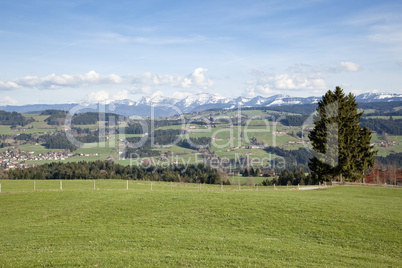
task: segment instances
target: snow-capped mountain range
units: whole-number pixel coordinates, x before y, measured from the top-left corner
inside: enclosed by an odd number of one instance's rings
[[[106,106],[108,111],[127,116],[151,116],[152,114],[157,117],[171,116],[178,113],[183,113],[198,112],[210,109],[234,109],[240,107],[262,107],[306,104],[313,104],[319,101],[322,97],[293,97],[286,95],[276,95],[268,97],[259,96],[252,98],[239,97],[235,98],[228,98],[213,94],[207,93],[199,93],[179,99],[158,95],[153,97],[145,96],[138,101],[128,100],[130,99],[111,101],[106,101]],[[81,103],[57,104],[51,105],[47,104],[39,105],[41,104],[18,106],[0,106],[0,110],[13,111],[24,113],[49,109],[69,110],[78,105],[82,106],[81,112],[97,109],[98,105],[93,103],[83,102]],[[374,93],[365,93],[357,96],[356,99],[358,103],[377,102],[402,101],[402,94]]]

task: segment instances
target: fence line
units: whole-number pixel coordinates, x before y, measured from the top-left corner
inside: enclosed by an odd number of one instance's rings
[[[125,180],[118,181],[114,180],[93,180],[93,187],[90,180],[25,180],[1,180],[2,184],[0,184],[0,193],[36,192],[53,191],[78,191],[111,190],[142,191],[150,191],[154,190],[159,191],[214,191],[218,192],[231,191],[253,191],[257,192],[261,191],[284,190],[297,190],[310,187],[306,186],[279,186],[275,185],[271,186],[245,186],[239,187],[239,185],[208,184],[180,183],[168,182]]]

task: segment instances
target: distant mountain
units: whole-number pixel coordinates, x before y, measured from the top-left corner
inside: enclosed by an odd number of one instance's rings
[[[369,102],[379,102],[398,101],[402,101],[402,94],[398,94],[392,93],[394,94],[384,93],[365,93],[357,96],[356,99],[357,102],[364,102],[362,103]]]
[[[259,96],[252,98],[239,97],[235,98],[228,98],[217,95],[206,93],[200,93],[181,99],[177,99],[158,95],[153,97],[144,96],[138,101],[129,100],[129,99],[107,102],[106,106],[106,112],[112,112],[127,116],[136,116],[147,117],[151,116],[160,117],[165,117],[183,113],[199,112],[211,109],[234,109],[238,107],[263,107],[310,104],[317,103],[322,97],[293,97],[286,95],[276,95],[268,97]],[[79,109],[75,108],[79,112],[84,112],[92,110],[98,110],[98,104],[84,103],[77,103],[75,104],[41,104],[18,106],[0,106],[0,110],[4,110],[9,112],[14,111],[25,113],[41,111],[49,109],[68,110],[81,105]],[[357,103],[381,102],[402,101],[402,94],[372,93],[367,93],[356,96]]]

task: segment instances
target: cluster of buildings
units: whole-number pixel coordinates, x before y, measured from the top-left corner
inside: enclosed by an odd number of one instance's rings
[[[27,161],[50,160],[55,161],[64,160],[73,155],[62,151],[58,152],[50,152],[46,154],[39,154],[35,155],[34,152],[30,152],[19,150],[10,150],[4,152],[0,154],[0,167],[6,170],[13,168],[24,168],[36,166],[36,164],[31,164],[24,162]]]
[[[392,146],[399,145],[399,143],[395,141],[378,141],[370,144],[373,146],[374,145],[381,147],[388,147]]]
[[[289,140],[288,143],[291,144],[303,144],[303,141],[301,140],[296,141],[292,140]]]

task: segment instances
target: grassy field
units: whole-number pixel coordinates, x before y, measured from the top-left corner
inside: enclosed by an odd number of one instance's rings
[[[131,190],[125,190],[125,181],[96,181],[98,187],[110,190],[89,190],[93,185],[93,181],[63,181],[64,188],[80,183],[82,191],[45,191],[31,192],[32,181],[1,181],[3,189],[12,185],[20,190],[25,187],[28,192],[0,194],[0,267],[66,266],[107,267],[224,267],[263,267],[268,266],[279,267],[400,267],[402,260],[402,200],[401,189],[369,187],[336,187],[310,191],[218,191],[196,190],[196,185],[176,186],[183,190],[169,191],[169,184],[155,183],[153,192],[149,188],[149,182],[130,182]],[[59,181],[37,181],[37,186],[56,190],[59,186]]]

